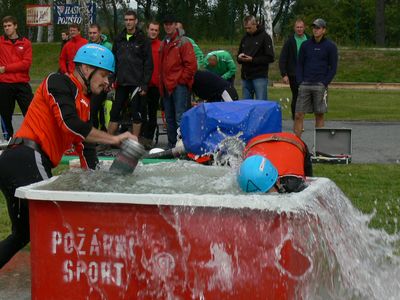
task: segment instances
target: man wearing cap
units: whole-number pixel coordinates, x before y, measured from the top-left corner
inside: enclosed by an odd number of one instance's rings
[[[234,86],[234,82],[236,71],[236,65],[231,55],[228,51],[222,50],[217,50],[211,52],[207,54],[205,61],[205,68],[210,71],[220,76],[224,79],[228,81]]]
[[[28,200],[14,197],[15,191],[18,187],[23,186],[46,179],[52,176],[51,169],[57,166],[61,160],[63,153],[73,144],[79,155],[82,168],[88,167],[85,155],[83,142],[108,144],[119,146],[124,139],[131,138],[136,139],[133,135],[127,132],[117,136],[110,135],[93,127],[89,120],[90,112],[90,94],[100,94],[108,84],[108,75],[114,71],[115,65],[114,57],[110,50],[102,46],[94,44],[87,44],[79,49],[74,59],[75,68],[72,74],[53,73],[46,77],[37,90],[21,126],[9,143],[8,148],[0,155],[0,187],[6,199],[8,211],[11,220],[12,232],[8,237],[0,242],[0,269],[21,249],[30,241],[29,215]]]
[[[295,119],[294,124],[294,131],[297,136],[301,138],[305,113],[314,113],[315,117],[315,127],[320,128],[324,126],[324,115],[327,111],[327,106],[328,86],[336,74],[338,58],[338,53],[336,45],[330,40],[325,37],[326,29],[326,22],[322,19],[318,18],[312,24],[313,37],[307,41],[303,43],[300,49],[296,73],[296,79],[299,86],[299,93],[296,105]]]
[[[177,28],[177,20],[175,16],[171,15],[167,15],[164,19],[164,29],[167,35],[161,43],[160,52],[160,62],[159,66],[160,76],[160,93],[163,98],[164,107],[167,126],[168,148],[174,148],[177,141],[177,130],[180,125],[181,118],[183,114],[189,107],[190,93],[194,80],[194,75],[197,70],[197,63],[193,47],[187,37],[181,35]]]

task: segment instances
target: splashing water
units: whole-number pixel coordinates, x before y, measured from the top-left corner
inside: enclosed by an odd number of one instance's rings
[[[243,134],[243,132],[240,132],[233,136],[229,136],[220,130],[218,130],[220,134],[224,136],[224,139],[219,143],[218,147],[218,151],[213,155],[214,159],[214,165],[220,166],[224,166],[226,165],[230,166],[234,168],[238,168],[242,161],[242,154],[245,147],[244,141],[240,138]]]
[[[389,235],[385,231],[368,228],[372,216],[362,214],[352,206],[350,201],[332,181],[322,178],[309,180],[309,187],[301,193],[283,195],[279,194],[243,194],[236,185],[235,169],[221,166],[204,166],[184,161],[171,162],[144,166],[140,164],[132,176],[115,176],[102,169],[91,172],[76,170],[68,172],[40,189],[63,191],[88,191],[121,193],[157,195],[161,198],[166,194],[186,197],[183,206],[176,206],[170,209],[160,205],[159,214],[176,234],[177,244],[181,250],[180,261],[164,252],[155,253],[152,259],[158,259],[161,263],[159,267],[152,266],[152,261],[142,259],[142,265],[146,265],[147,272],[153,272],[152,277],[145,280],[152,290],[140,292],[142,296],[166,295],[171,299],[179,297],[179,290],[189,291],[190,297],[206,299],[209,291],[218,290],[232,298],[241,282],[254,282],[262,292],[261,275],[265,276],[272,264],[289,283],[295,283],[296,289],[291,296],[300,299],[397,299],[400,292],[400,259],[396,254],[396,245],[400,240],[400,235]],[[195,203],[196,196],[217,199],[220,203],[221,208],[211,212]],[[302,261],[302,268],[296,270],[282,255],[290,247],[298,261]],[[189,261],[198,246],[209,255],[204,261]],[[212,225],[227,221],[231,215],[237,217],[228,232]],[[243,264],[244,251],[253,251],[255,268]],[[192,282],[190,278],[195,267],[211,274],[206,279],[197,274]],[[179,267],[185,275],[181,281],[171,275]],[[234,242],[226,243],[219,236],[235,234]],[[192,219],[197,221],[197,231],[191,232],[188,224]],[[265,215],[276,216],[271,224],[265,223]],[[207,245],[200,242],[206,235],[213,241]],[[137,239],[139,244],[150,237],[143,236]],[[243,244],[248,244],[250,248],[245,248]],[[210,218],[203,219],[208,213]],[[143,273],[137,278],[144,278]]]

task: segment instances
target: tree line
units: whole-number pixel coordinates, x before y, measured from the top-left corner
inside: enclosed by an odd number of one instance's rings
[[[256,0],[137,0],[137,10],[141,20],[146,21],[153,19],[161,21],[164,15],[168,13],[174,13],[183,23],[187,32],[198,41],[226,41],[236,43],[243,34],[243,28],[242,21],[245,15],[252,14],[265,20],[264,8],[266,1],[270,2],[272,21],[275,39],[282,39],[292,32],[293,23],[298,18],[304,19],[306,24],[311,24],[312,20],[318,17],[324,18],[328,24],[328,36],[340,45],[347,46],[365,46],[400,47],[400,27],[398,23],[400,12],[400,0],[326,0],[322,1],[306,0],[268,0],[264,1]],[[97,20],[112,39],[123,27],[123,12],[129,8],[129,0],[91,0],[97,7]],[[0,16],[11,15],[18,17],[20,33],[27,35],[29,31],[25,24],[25,4],[53,4],[78,3],[84,1],[72,0],[24,0],[20,1],[8,0],[0,0]],[[56,37],[61,29],[58,25],[55,29]],[[30,28],[30,34],[35,34],[34,29]]]

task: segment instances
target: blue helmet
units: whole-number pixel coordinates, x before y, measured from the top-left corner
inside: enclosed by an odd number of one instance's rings
[[[237,177],[237,181],[241,189],[245,192],[268,192],[275,184],[279,175],[277,170],[268,159],[260,155],[252,155],[254,156],[247,157],[242,163],[238,172]]]
[[[78,50],[73,61],[76,63],[80,63],[90,65],[95,67],[104,69],[114,73],[115,71],[115,61],[113,53],[105,47],[94,43],[90,43],[83,46]]]

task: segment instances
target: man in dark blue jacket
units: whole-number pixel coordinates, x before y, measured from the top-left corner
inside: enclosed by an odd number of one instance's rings
[[[298,85],[296,79],[296,68],[299,51],[301,46],[308,38],[307,34],[305,34],[305,25],[303,19],[296,19],[294,26],[294,33],[291,35],[289,37],[282,48],[279,60],[279,66],[282,80],[285,84],[289,84],[292,94],[291,110],[292,114],[292,118],[294,121],[296,104],[298,93]]]
[[[325,37],[326,29],[326,22],[322,19],[318,18],[312,23],[313,37],[309,40],[303,43],[300,49],[296,73],[296,79],[299,84],[299,93],[296,105],[296,109],[294,127],[294,132],[300,138],[303,130],[303,124],[305,113],[314,113],[315,117],[315,127],[320,128],[324,126],[324,115],[327,111],[327,104],[328,86],[336,74],[338,58],[338,53],[336,45],[331,41]]]

